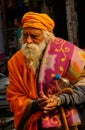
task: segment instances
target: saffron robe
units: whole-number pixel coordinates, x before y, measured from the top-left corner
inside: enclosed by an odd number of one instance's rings
[[[8,62],[9,78],[9,82],[10,82],[8,87],[7,88],[7,99],[10,104],[10,108],[13,113],[14,111],[14,125],[16,130],[18,130],[18,126],[22,117],[27,106],[28,104],[29,106],[29,110],[31,110],[31,106],[32,102],[31,100],[33,100],[37,98],[38,97],[37,93],[36,80],[36,76],[35,76],[32,68],[27,68],[26,64],[26,60],[24,56],[23,55],[22,50],[19,50]],[[31,126],[27,129],[29,130],[33,130],[33,129],[37,130],[37,121],[40,116],[41,111],[37,113],[33,114],[30,118],[28,125]]]

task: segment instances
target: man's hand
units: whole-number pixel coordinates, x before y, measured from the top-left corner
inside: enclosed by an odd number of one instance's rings
[[[38,107],[42,110],[44,109],[44,107],[51,101],[49,101],[47,96],[45,95],[41,95],[43,96],[39,98],[35,101]]]
[[[48,97],[48,102],[45,106],[44,109],[43,109],[45,113],[48,113],[56,108],[58,104],[58,100],[57,96],[53,95],[52,95]]]
[[[48,98],[46,95],[42,95],[42,97],[37,99],[37,100],[34,101],[36,106],[41,109],[44,113],[48,113],[55,109],[58,105],[58,97],[55,95],[50,95]]]

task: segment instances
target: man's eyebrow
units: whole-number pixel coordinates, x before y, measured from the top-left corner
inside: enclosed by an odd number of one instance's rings
[[[29,34],[32,35],[40,35],[40,33],[31,33],[33,34]]]

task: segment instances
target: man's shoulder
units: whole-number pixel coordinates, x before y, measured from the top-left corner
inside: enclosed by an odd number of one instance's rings
[[[68,47],[66,46],[72,47],[76,46],[71,42],[65,39],[59,37],[55,37],[55,39],[50,42],[50,43],[55,45],[55,43],[57,47],[59,46],[66,47],[64,46]]]
[[[22,60],[23,56],[24,56],[21,49],[19,50],[13,55],[12,56],[9,60],[11,62],[15,60],[16,61],[20,60],[18,61]]]

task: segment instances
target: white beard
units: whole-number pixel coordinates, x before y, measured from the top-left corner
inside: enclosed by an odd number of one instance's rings
[[[40,60],[42,56],[43,50],[45,49],[46,45],[45,40],[43,40],[39,45],[33,44],[35,43],[29,44],[26,43],[22,45],[22,49],[23,53],[25,55],[27,62],[27,66],[28,64],[30,68],[30,66],[33,67],[35,73],[38,68],[40,63]]]

